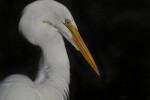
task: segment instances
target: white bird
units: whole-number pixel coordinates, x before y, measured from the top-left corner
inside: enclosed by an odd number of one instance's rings
[[[66,100],[68,95],[69,90],[68,86],[70,81],[70,68],[69,61],[64,43],[63,36],[78,50],[79,50],[88,62],[99,76],[99,72],[95,63],[90,53],[82,39],[77,29],[77,27],[73,18],[71,14],[67,8],[63,5],[55,1],[51,0],[38,0],[26,6],[23,12],[23,14],[20,20],[19,27],[20,32],[21,32],[28,41],[35,45],[36,45],[40,46],[43,52],[43,59],[41,64],[40,65],[38,74],[35,80],[36,81],[33,81],[25,75],[21,75],[17,74],[9,76],[0,83],[0,100]]]

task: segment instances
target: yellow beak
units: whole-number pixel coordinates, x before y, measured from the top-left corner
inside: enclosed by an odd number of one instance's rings
[[[70,30],[72,34],[73,38],[72,39],[73,42],[80,51],[81,53],[90,65],[96,73],[100,76],[99,70],[98,69],[93,59],[93,58],[90,53],[84,42],[77,29],[72,23],[71,25],[71,30]]]

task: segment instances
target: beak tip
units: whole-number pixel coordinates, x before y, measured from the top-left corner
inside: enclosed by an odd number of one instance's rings
[[[100,74],[98,70],[97,74],[100,78]]]
[[[96,68],[93,68],[97,75],[100,77],[100,73],[97,66],[94,67]]]

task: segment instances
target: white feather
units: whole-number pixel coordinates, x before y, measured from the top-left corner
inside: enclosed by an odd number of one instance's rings
[[[62,35],[63,36],[69,41],[71,40],[72,36],[69,30],[68,30],[63,27],[62,26],[65,21],[65,19],[68,19],[76,26],[72,16],[67,8],[61,4],[55,1],[51,0],[40,0],[32,3],[25,7],[22,17],[19,24],[19,29],[22,33],[32,44],[39,45],[43,51],[43,62],[41,66],[40,68],[39,66],[39,72],[35,81],[34,82],[27,77],[23,75],[13,75],[6,78],[0,85],[0,100],[66,100],[69,91],[69,87],[68,87],[70,80],[70,68],[69,61],[65,47],[64,42]]]

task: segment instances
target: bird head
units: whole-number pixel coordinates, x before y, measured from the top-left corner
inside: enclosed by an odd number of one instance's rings
[[[69,10],[63,5],[55,1],[52,1],[46,0],[44,1],[37,1],[31,5],[28,5],[25,9],[22,17],[19,24],[19,29],[28,40],[32,43],[36,45],[40,45],[40,43],[45,44],[46,44],[45,42],[52,40],[60,34],[64,37],[78,50],[79,50],[84,57],[94,70],[99,76],[99,72],[97,67],[90,53],[81,36],[80,35],[74,20]]]

